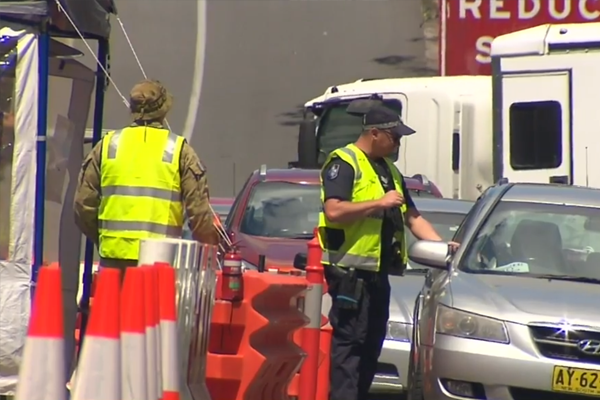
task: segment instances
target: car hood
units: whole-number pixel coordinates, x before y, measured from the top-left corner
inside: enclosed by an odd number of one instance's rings
[[[238,241],[242,257],[245,261],[256,266],[258,262],[259,255],[265,255],[265,268],[274,267],[293,267],[294,258],[296,254],[302,252],[306,253],[308,240],[300,239],[289,239],[252,236],[244,234],[239,234],[236,238]]]
[[[515,275],[509,276],[474,274],[457,272],[452,276],[449,288],[449,297],[450,305],[456,308],[513,322],[525,324],[533,322],[545,322],[560,323],[566,321],[572,324],[591,325],[595,326],[600,325],[600,319],[597,312],[598,308],[597,301],[600,296],[600,285],[596,284],[543,279]]]
[[[388,320],[413,324],[413,311],[416,298],[421,291],[425,280],[425,274],[419,273],[411,273],[407,271],[405,276],[390,276],[391,293],[390,306],[389,310],[391,315]]]

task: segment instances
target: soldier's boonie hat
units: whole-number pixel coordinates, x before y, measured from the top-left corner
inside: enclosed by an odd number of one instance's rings
[[[403,123],[400,116],[395,112],[383,105],[378,105],[367,112],[363,117],[363,128],[366,130],[374,128],[388,131],[397,137],[413,135],[416,131]]]
[[[154,120],[164,118],[171,108],[173,100],[172,96],[160,82],[155,80],[143,80],[134,86],[130,93],[130,110],[134,121],[145,120]]]

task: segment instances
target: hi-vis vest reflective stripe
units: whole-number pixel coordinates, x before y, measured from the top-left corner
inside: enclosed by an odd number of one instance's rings
[[[183,208],[181,199],[180,176],[179,168],[181,151],[184,141],[182,137],[166,130],[149,127],[130,127],[122,130],[108,133],[102,142],[101,175],[101,202],[99,214],[100,256],[106,258],[138,260],[139,254],[139,240],[147,238],[181,237],[183,222]]]
[[[327,264],[373,271],[379,271],[380,267],[381,243],[381,232],[383,220],[383,212],[378,212],[362,220],[351,223],[333,223],[328,220],[322,210],[319,216],[319,238],[322,250],[322,263]],[[352,202],[360,202],[380,199],[385,193],[378,176],[364,153],[353,144],[336,150],[331,153],[324,165],[327,165],[332,158],[339,158],[348,163],[354,168],[355,176],[352,197]],[[344,231],[344,242],[340,249],[336,250],[329,249],[324,241],[325,235],[324,228],[340,229]],[[402,186],[402,176],[394,165],[386,159],[393,178],[396,190],[403,195]],[[406,264],[408,257],[404,232],[395,233],[395,239],[400,242],[403,262]],[[406,205],[402,205],[400,208],[403,218],[406,211]],[[321,188],[321,200],[324,204],[324,192]]]

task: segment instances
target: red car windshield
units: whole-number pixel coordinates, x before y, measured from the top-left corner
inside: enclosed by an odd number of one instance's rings
[[[284,182],[263,182],[255,185],[252,190],[240,227],[240,232],[247,235],[269,237],[297,239],[305,239],[312,238],[313,232],[318,223],[318,215],[321,208],[320,186],[312,184],[300,184]]]
[[[262,182],[255,185],[252,190],[243,217],[240,228],[241,233],[254,236],[281,238],[291,238],[303,239],[312,238],[313,232],[318,223],[318,215],[321,209],[320,186],[313,184],[302,184],[286,182]],[[412,197],[436,197],[429,192],[410,190]]]

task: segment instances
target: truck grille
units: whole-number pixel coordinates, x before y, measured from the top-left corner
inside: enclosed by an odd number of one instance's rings
[[[586,330],[581,329],[573,330],[574,329],[565,330],[558,326],[536,325],[530,325],[529,327],[534,341],[540,353],[545,357],[553,359],[582,362],[596,365],[600,365],[600,354],[591,354],[583,352],[578,345],[581,340],[589,340],[600,341],[600,331]]]

